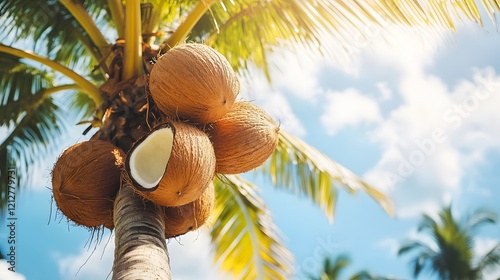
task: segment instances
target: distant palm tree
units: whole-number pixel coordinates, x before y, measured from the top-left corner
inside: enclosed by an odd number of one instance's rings
[[[342,254],[333,259],[330,257],[326,257],[323,262],[323,266],[320,272],[319,276],[314,275],[310,275],[307,277],[311,280],[337,280],[341,279],[358,280],[394,280],[394,278],[391,278],[375,275],[365,270],[356,273],[348,278],[341,277],[343,271],[351,264],[351,260],[348,255]]]
[[[496,214],[486,211],[476,211],[461,223],[456,220],[451,211],[451,205],[440,211],[438,221],[427,215],[423,215],[423,218],[418,228],[418,232],[425,231],[431,238],[433,242],[427,242],[416,240],[409,242],[400,248],[398,254],[402,255],[417,251],[417,255],[411,261],[414,276],[418,277],[423,271],[427,271],[432,274],[437,274],[439,279],[448,280],[476,280],[483,279],[484,273],[495,269],[500,271],[500,242],[495,245],[490,251],[483,256],[474,256],[473,246],[475,236],[479,227],[496,222]]]
[[[323,262],[323,266],[319,276],[314,276],[310,275],[308,279],[315,280],[330,280],[339,279],[341,272],[343,272],[345,268],[349,266],[351,262],[350,258],[346,254],[342,254],[333,259],[330,257],[326,257]]]
[[[290,47],[300,55],[302,50],[307,49],[334,56],[344,55],[365,36],[370,27],[388,24],[403,24],[409,26],[438,26],[454,29],[453,19],[460,15],[478,22],[482,20],[475,2],[464,0],[447,5],[441,0],[428,1],[425,6],[419,1],[283,0],[266,1],[258,0],[59,0],[45,1],[23,0],[0,0],[0,123],[2,134],[0,150],[0,208],[5,209],[9,189],[5,175],[7,160],[16,165],[25,180],[36,161],[54,150],[67,123],[86,123],[98,139],[111,142],[127,152],[131,144],[147,132],[148,120],[157,109],[147,102],[146,83],[154,58],[186,40],[205,43],[220,51],[243,77],[250,63],[263,71],[270,80],[268,53]],[[216,178],[215,224],[210,228],[215,255],[222,267],[241,279],[285,279],[291,269],[289,253],[279,239],[264,202],[258,195],[258,187],[238,176]],[[281,132],[277,149],[262,169],[275,186],[308,197],[321,208],[333,222],[338,186],[351,192],[365,191],[388,211],[392,211],[390,200],[351,172],[295,136]],[[130,277],[153,279],[160,270],[168,274],[168,255],[159,222],[153,215],[161,215],[153,207],[146,213],[141,201],[134,198],[132,192],[122,191],[116,201],[128,201],[115,205],[114,212],[123,219],[115,222],[117,244],[115,258],[114,273],[126,271]],[[134,205],[145,219],[128,219],[126,205]],[[497,0],[483,1],[489,16],[499,9]],[[142,240],[155,250],[146,249],[146,254],[138,254],[142,247],[129,240]],[[133,255],[138,258],[123,258],[123,254]],[[63,97],[67,102],[54,98],[56,94]]]

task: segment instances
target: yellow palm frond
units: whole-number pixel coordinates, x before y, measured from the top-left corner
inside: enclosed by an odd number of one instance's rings
[[[289,279],[291,272],[292,255],[284,246],[271,219],[270,214],[264,202],[257,194],[258,187],[238,176],[226,176],[215,180],[216,200],[212,217],[215,221],[211,231],[212,242],[215,248],[215,257],[222,269],[231,273],[235,279]]]
[[[342,187],[350,192],[364,191],[380,204],[383,209],[392,216],[394,212],[393,205],[390,199],[343,166],[329,158],[314,148],[298,138],[283,131],[280,132],[278,147],[262,169],[265,174],[270,176],[274,184],[279,187],[287,189],[293,192],[308,196],[311,200],[322,208],[329,219],[333,222],[338,187]]]
[[[373,33],[375,29],[379,29],[391,24],[413,27],[443,28],[455,30],[456,22],[464,19],[476,22],[482,26],[483,20],[480,12],[480,5],[485,9],[491,20],[495,22],[495,12],[500,10],[500,2],[493,0],[474,1],[470,0],[444,1],[387,0],[383,1],[377,0],[360,1],[342,0],[279,0],[271,1],[249,0],[224,0],[214,3],[195,27],[188,40],[203,41],[213,46],[226,56],[235,68],[244,71],[249,60],[268,75],[268,56],[270,52],[283,47],[294,49],[298,46],[318,52],[337,58],[348,55],[353,41]]]

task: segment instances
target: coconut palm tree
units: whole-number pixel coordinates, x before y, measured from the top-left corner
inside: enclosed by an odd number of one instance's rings
[[[326,257],[323,262],[323,266],[321,269],[319,276],[313,275],[309,275],[308,279],[315,280],[330,280],[345,279],[345,277],[341,277],[344,270],[351,264],[351,260],[348,255],[342,254],[333,259],[330,257]],[[353,280],[390,280],[395,278],[391,278],[375,275],[365,270],[363,270],[354,274],[346,279]]]
[[[353,31],[363,31],[369,24],[379,26],[394,24],[439,26],[454,29],[454,19],[464,17],[482,23],[477,5],[471,1],[454,1],[450,6],[441,1],[431,1],[424,5],[419,1],[375,1],[279,0],[271,1],[249,0],[141,0],[59,0],[43,1],[21,0],[0,0],[0,43],[0,123],[3,137],[0,147],[0,177],[4,179],[8,164],[16,166],[20,174],[27,174],[43,156],[54,150],[68,122],[89,125],[83,134],[94,133],[93,138],[108,141],[126,151],[139,135],[146,133],[148,113],[156,108],[148,108],[146,87],[148,74],[156,57],[186,40],[206,43],[221,52],[242,77],[248,77],[247,66],[253,64],[270,78],[268,56],[271,52],[287,48],[316,51],[334,57],[348,52],[347,48],[352,42]],[[216,256],[222,267],[241,279],[262,278],[283,279],[290,271],[290,255],[279,239],[264,203],[258,196],[258,186],[238,176],[220,176],[215,181],[217,196],[214,212],[215,224],[210,228]],[[277,149],[261,170],[277,187],[306,196],[323,209],[332,221],[339,186],[350,192],[365,191],[390,213],[392,209],[390,202],[384,195],[349,171],[295,136],[281,132]],[[124,186],[116,199],[114,213],[120,218],[115,220],[116,242],[114,278],[135,279],[137,274],[146,279],[169,278],[168,256],[157,211],[153,204],[145,206]],[[9,184],[2,179],[0,205],[4,210],[8,200]],[[482,1],[490,17],[499,8],[497,1]],[[139,221],[130,217],[129,205],[134,205],[144,218]]]
[[[470,279],[484,279],[484,272],[493,271],[500,269],[500,242],[495,245],[492,249],[483,256],[474,256],[473,245],[475,236],[479,227],[496,222],[496,214],[486,211],[477,211],[470,215],[461,223],[455,219],[452,213],[451,205],[442,209],[439,213],[439,219],[434,219],[428,215],[424,215],[417,231],[427,232],[430,235],[432,242],[426,242],[419,240],[410,241],[399,249],[398,255],[402,255],[417,251],[417,255],[412,259],[411,263],[413,267],[414,276],[417,277],[424,271],[437,275],[440,279],[447,280]]]

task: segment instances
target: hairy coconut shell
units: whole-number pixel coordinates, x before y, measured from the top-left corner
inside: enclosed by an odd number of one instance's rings
[[[180,122],[172,122],[175,132],[173,144],[169,159],[163,176],[156,188],[145,188],[141,186],[132,174],[131,168],[135,168],[129,164],[129,159],[132,157],[138,146],[134,145],[130,150],[126,165],[127,173],[139,194],[151,201],[162,206],[179,206],[190,203],[200,197],[203,192],[213,178],[215,173],[215,153],[207,134],[195,127],[186,123]],[[142,140],[143,144],[148,142]],[[166,142],[165,145],[170,144]]]
[[[215,197],[215,192],[214,185],[212,182],[205,189],[200,197],[194,201],[182,206],[174,207],[163,207],[165,215],[165,237],[168,238],[179,236],[199,228],[207,221],[213,209]]]
[[[125,157],[124,152],[112,144],[104,141],[97,140],[82,142],[74,145],[64,151],[57,161],[52,171],[52,188],[54,198],[58,207],[65,216],[77,224],[89,227],[95,227],[103,225],[108,228],[113,229],[113,203],[120,186],[120,170],[123,165]]]
[[[216,156],[216,172],[224,174],[235,174],[247,172],[259,166],[265,162],[273,152],[277,146],[279,133],[279,127],[275,121],[260,107],[249,102],[236,102],[230,112],[216,122],[211,125],[207,130],[213,144]]]
[[[206,124],[217,120],[227,113],[235,101],[240,85],[235,73],[230,64],[219,52],[203,44],[190,43],[177,46],[171,49],[158,59],[151,71],[149,85],[151,95],[159,109],[169,117],[185,119],[197,123]]]

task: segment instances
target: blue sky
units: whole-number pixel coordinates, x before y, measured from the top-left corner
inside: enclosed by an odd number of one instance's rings
[[[397,248],[407,238],[424,238],[416,232],[421,213],[435,214],[439,208],[453,201],[453,210],[460,216],[478,207],[486,207],[500,214],[500,140],[500,62],[498,55],[500,36],[492,25],[482,29],[472,24],[460,24],[456,34],[446,31],[403,30],[388,25],[383,29],[366,28],[364,40],[354,35],[350,59],[336,60],[320,58],[306,52],[290,52],[271,56],[277,66],[272,70],[273,86],[268,85],[263,75],[254,74],[251,80],[243,81],[241,97],[253,100],[279,119],[284,129],[297,135],[330,157],[348,168],[390,196],[396,204],[396,217],[390,217],[370,198],[363,193],[353,196],[341,190],[334,224],[329,223],[324,213],[307,199],[275,189],[260,177],[255,180],[263,188],[261,193],[272,213],[274,222],[279,226],[286,244],[295,257],[296,269],[301,275],[318,271],[323,255],[349,254],[353,262],[344,277],[361,269],[411,280],[410,257],[396,257]],[[17,212],[18,222],[17,241],[18,275],[10,275],[9,279],[103,279],[110,273],[114,244],[109,232],[104,232],[99,245],[88,244],[90,235],[87,230],[67,224],[51,203],[49,172],[57,156],[57,152],[44,160],[34,174],[20,174],[32,178],[34,183],[25,187],[18,197]],[[206,230],[199,231],[169,242],[174,279],[222,279],[226,278],[213,264]],[[483,227],[475,245],[476,252],[481,255],[500,239],[500,224]],[[60,150],[86,138],[81,136],[84,127],[76,127],[65,140]],[[0,249],[6,250],[6,230],[0,231]],[[0,263],[3,277],[5,263]],[[498,273],[487,279],[497,279]],[[433,279],[426,275],[423,279]]]

